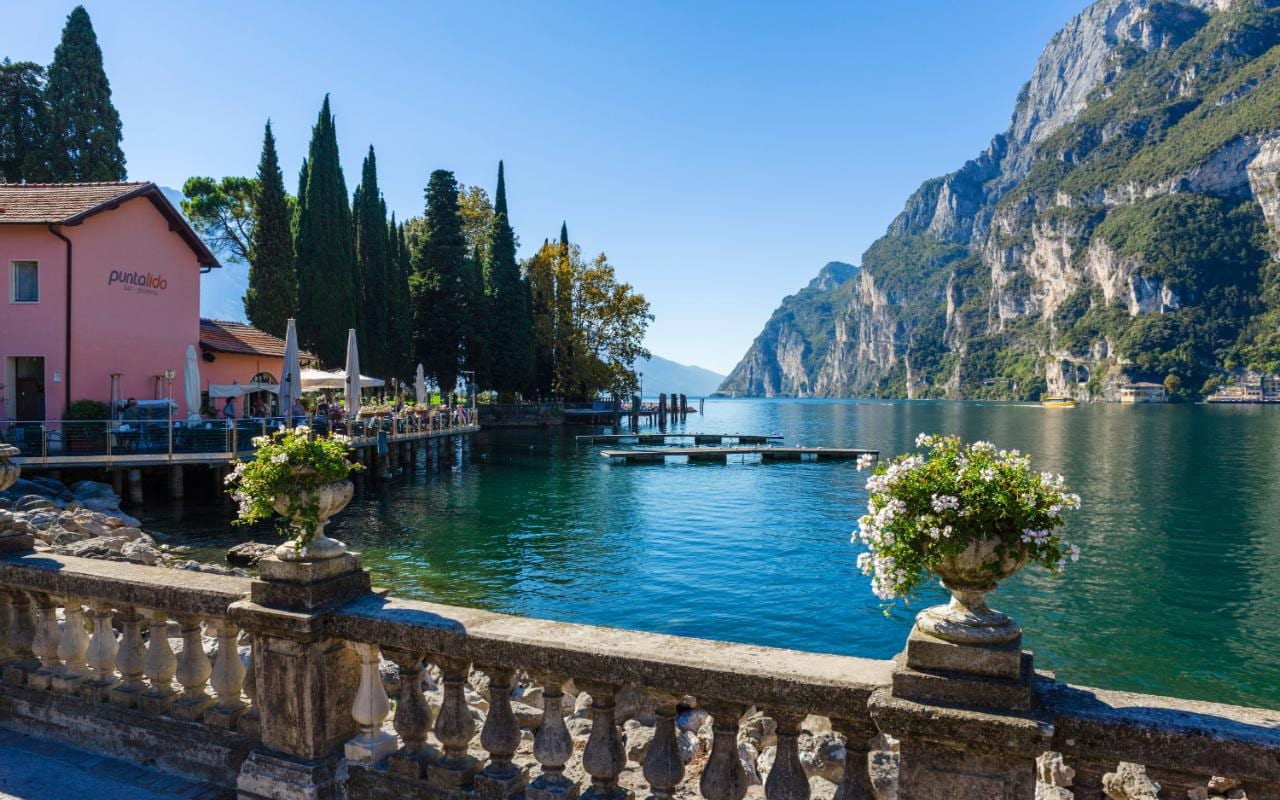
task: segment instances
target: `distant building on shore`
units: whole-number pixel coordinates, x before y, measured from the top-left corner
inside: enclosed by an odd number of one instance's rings
[[[1205,399],[1207,403],[1280,403],[1280,376],[1248,373],[1241,382],[1224,387]]]
[[[1135,382],[1123,384],[1120,389],[1119,398],[1120,403],[1167,403],[1167,393],[1165,387],[1161,384],[1149,382]]]

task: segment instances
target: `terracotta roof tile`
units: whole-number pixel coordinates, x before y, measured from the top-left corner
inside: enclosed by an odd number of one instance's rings
[[[0,221],[11,223],[61,223],[130,194],[136,193],[149,184],[145,182],[95,182],[68,184],[0,184]]]
[[[202,319],[200,321],[200,345],[202,349],[215,352],[236,353],[274,357],[283,357],[285,350],[285,342],[281,339],[245,323],[240,322]],[[304,362],[317,360],[314,355],[300,350],[300,360]]]
[[[22,184],[0,183],[0,224],[47,224],[76,225],[98,212],[110,210],[122,202],[137,197],[147,197],[169,221],[170,229],[178,233],[194,251],[200,264],[206,267],[220,266],[216,258],[182,215],[169,201],[155,184],[150,182],[87,182],[83,183],[32,183]]]

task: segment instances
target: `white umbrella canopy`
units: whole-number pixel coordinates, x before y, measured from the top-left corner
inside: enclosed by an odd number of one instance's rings
[[[359,412],[360,406],[360,387],[361,383],[359,369],[359,361],[356,334],[356,330],[351,328],[348,337],[344,389],[346,404],[346,413],[353,415]]]
[[[301,390],[306,391],[315,391],[327,389],[336,389],[341,390],[346,388],[348,376],[344,370],[326,371],[315,369],[304,368],[300,370],[301,380]],[[377,388],[386,385],[383,380],[368,376],[360,375],[360,385],[364,388]]]
[[[279,387],[279,401],[280,411],[292,424],[294,407],[300,401],[302,390],[299,348],[296,330],[295,319],[289,318],[287,325],[286,341],[283,370]]]
[[[195,345],[188,345],[185,356],[184,373],[184,397],[188,420],[199,419],[201,384],[197,354]]]
[[[427,400],[424,371],[422,364],[418,363],[416,371],[415,383],[416,399],[419,404],[426,404]]]

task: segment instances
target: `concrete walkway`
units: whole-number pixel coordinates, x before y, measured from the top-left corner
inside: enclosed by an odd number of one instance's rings
[[[0,800],[46,800],[50,798],[90,798],[94,800],[164,800],[176,798],[187,800],[221,800],[234,797],[234,792],[215,788],[114,759],[99,756],[63,745],[33,738],[12,731],[0,729]]]

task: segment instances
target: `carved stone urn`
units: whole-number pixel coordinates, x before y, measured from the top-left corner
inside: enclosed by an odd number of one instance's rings
[[[19,449],[11,445],[0,444],[0,491],[4,491],[13,485],[17,480],[21,471],[20,465],[11,462],[10,458],[20,455]]]
[[[325,528],[329,519],[343,509],[353,497],[354,485],[349,479],[344,478],[319,485],[313,491],[318,507],[318,522],[314,530],[309,532],[301,530],[301,521],[296,519],[291,520],[297,535],[274,549],[274,555],[282,561],[301,562],[319,561],[338,557],[347,551],[343,542],[330,538],[325,534]],[[281,495],[274,500],[273,507],[283,516],[289,517],[292,497]],[[310,501],[311,492],[303,491],[295,496],[302,506]],[[301,542],[309,534],[309,541]]]
[[[916,625],[919,630],[944,641],[964,645],[993,645],[1009,643],[1019,639],[1022,629],[1010,616],[987,606],[984,594],[995,590],[999,581],[1010,576],[1026,565],[1030,558],[1024,545],[1003,554],[999,552],[1000,539],[990,538],[973,542],[959,554],[945,557],[934,571],[953,596],[948,604],[931,607],[917,614]]]

